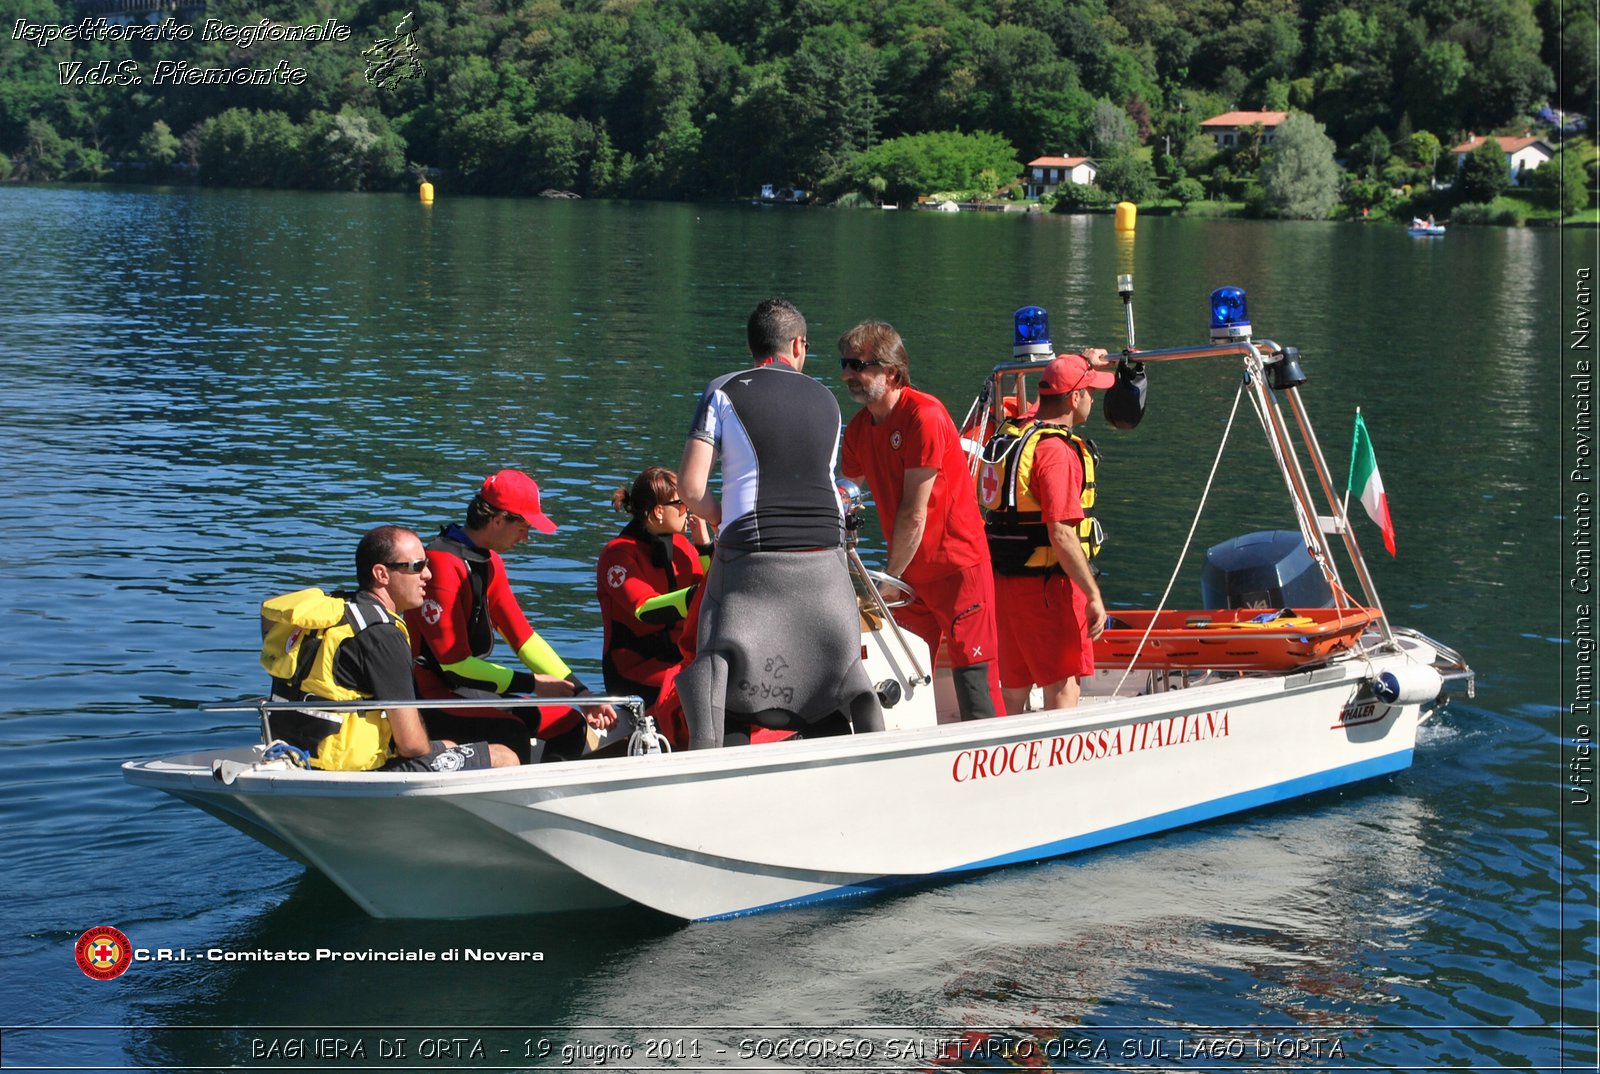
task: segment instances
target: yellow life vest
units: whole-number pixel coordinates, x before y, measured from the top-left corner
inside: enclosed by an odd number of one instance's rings
[[[384,608],[309,588],[264,601],[261,606],[262,646],[260,663],[272,678],[274,699],[294,701],[355,701],[373,696],[340,684],[333,673],[341,644],[367,628],[391,623],[406,635],[405,621],[389,614]],[[277,721],[279,729],[289,730],[284,739],[312,753],[312,766],[326,770],[367,771],[381,767],[390,758],[391,729],[384,711],[326,712],[307,710]]]
[[[978,499],[983,512],[993,568],[1000,575],[1021,575],[1047,573],[1060,567],[1043,520],[1040,505],[1031,490],[1032,470],[1037,447],[1046,437],[1063,437],[1081,458],[1083,476],[1080,504],[1085,517],[1075,526],[1086,557],[1092,561],[1099,553],[1104,533],[1094,513],[1098,452],[1093,442],[1073,434],[1068,427],[1021,419],[1007,419],[987,443],[978,475]]]

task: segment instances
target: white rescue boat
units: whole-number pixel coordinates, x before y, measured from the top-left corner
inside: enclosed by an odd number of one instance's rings
[[[638,903],[682,919],[701,920],[770,910],[1069,854],[1397,772],[1411,765],[1419,724],[1453,692],[1471,693],[1474,673],[1448,647],[1385,619],[1298,395],[1298,367],[1293,350],[1250,340],[1240,292],[1237,317],[1214,318],[1211,345],[1166,351],[1134,351],[1131,307],[1125,364],[1188,359],[1220,360],[1245,381],[1287,487],[1306,546],[1338,598],[1331,613],[1287,608],[1258,625],[1222,611],[1126,613],[1079,707],[963,723],[940,721],[925,647],[886,616],[870,572],[850,556],[864,596],[863,637],[869,671],[887,705],[885,732],[679,753],[655,751],[561,763],[448,774],[321,772],[264,760],[262,745],[126,763],[127,780],[174,795],[328,877],[371,915],[386,918],[461,918],[578,910]],[[972,433],[1024,396],[1030,362],[998,365],[966,426]],[[1258,663],[1230,643],[1213,662],[1184,640],[1216,629],[1254,638],[1265,654]],[[1358,605],[1345,594],[1326,542],[1328,523],[1343,542],[1367,597]],[[1326,502],[1320,516],[1277,396],[1286,399]]]

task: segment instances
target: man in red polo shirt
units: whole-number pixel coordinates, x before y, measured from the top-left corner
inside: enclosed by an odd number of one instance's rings
[[[998,649],[990,559],[966,458],[953,420],[938,398],[912,387],[905,345],[897,331],[885,322],[866,321],[849,330],[838,340],[843,380],[853,399],[863,405],[845,429],[840,470],[849,479],[867,483],[888,545],[887,574],[903,579],[916,593],[915,601],[894,613],[898,622],[927,643],[934,658],[947,637],[958,706],[963,720],[997,716],[1003,712],[997,663]]]

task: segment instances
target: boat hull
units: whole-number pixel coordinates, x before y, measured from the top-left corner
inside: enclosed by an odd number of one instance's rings
[[[447,775],[244,770],[227,786],[212,777],[213,752],[125,765],[128,780],[171,793],[326,874],[374,917],[457,918],[570,910],[634,902],[689,920],[755,912],[1071,853],[1398,771],[1410,765],[1421,705],[1380,703],[1368,685],[1374,674],[1409,657],[1390,654],[1286,675],[1235,677],[1205,685],[1087,703],[1076,709],[867,735],[648,757],[630,757]]]

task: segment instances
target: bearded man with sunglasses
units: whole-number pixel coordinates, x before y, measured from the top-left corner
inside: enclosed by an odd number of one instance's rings
[[[531,529],[550,535],[558,528],[541,510],[538,485],[520,470],[504,469],[487,477],[468,507],[465,523],[447,525],[426,551],[431,580],[420,607],[406,614],[416,653],[415,673],[420,696],[430,699],[506,697],[531,694],[542,697],[579,697],[592,693],[531,626],[511,590],[501,555],[527,539]],[[610,727],[617,717],[610,705],[591,707],[430,709],[424,715],[430,735],[481,738],[509,747],[523,764],[531,760],[531,737],[545,740],[545,761],[578,759],[584,751],[587,724],[598,729]],[[490,660],[496,632],[509,644],[525,668],[515,670]]]
[[[1005,712],[1000,690],[994,587],[988,548],[967,461],[955,423],[939,399],[912,386],[906,349],[899,333],[888,323],[866,320],[840,336],[841,376],[853,400],[863,406],[846,427],[841,458],[841,473],[871,491],[888,549],[886,573],[908,583],[915,599],[895,612],[896,621],[928,644],[930,659],[937,660],[942,642],[948,640],[957,705],[962,720],[993,717]]]

